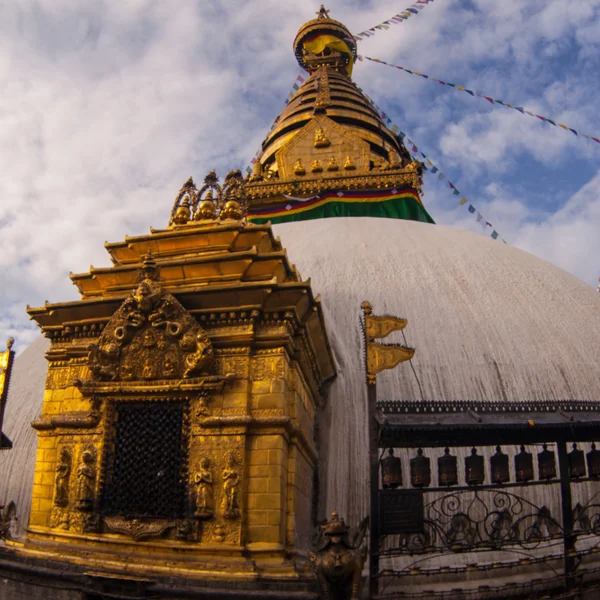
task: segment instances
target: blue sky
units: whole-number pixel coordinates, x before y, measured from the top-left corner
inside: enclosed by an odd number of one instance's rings
[[[222,174],[248,164],[282,106],[300,70],[291,49],[296,30],[318,10],[319,2],[283,0],[225,1],[113,0],[81,3],[77,0],[19,0],[0,4],[0,239],[0,341],[13,334],[21,347],[38,335],[26,315],[24,306],[77,298],[67,274],[110,264],[102,244],[166,225],[174,196],[190,174],[200,181],[212,167]],[[509,243],[542,257],[596,286],[600,268],[600,145],[518,113],[367,60],[356,65],[353,78],[435,162]],[[600,0],[434,0],[417,16],[359,43],[359,52],[472,88],[555,119],[588,134],[599,136],[598,109],[600,46]],[[331,0],[331,14],[356,33],[386,20],[412,3],[387,0],[367,2]],[[437,222],[489,235],[457,201],[445,183],[427,175],[424,202]]]

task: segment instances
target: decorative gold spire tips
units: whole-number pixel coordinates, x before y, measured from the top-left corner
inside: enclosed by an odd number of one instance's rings
[[[415,349],[396,344],[380,344],[373,340],[386,337],[392,332],[404,329],[408,320],[389,315],[372,315],[372,305],[366,301],[361,304],[364,317],[364,326],[366,349],[366,365],[367,383],[375,386],[377,374],[382,371],[393,368],[402,362],[412,359],[415,353]]]
[[[191,223],[206,222],[218,220],[243,220],[247,210],[247,204],[243,177],[240,170],[230,171],[225,178],[222,187],[214,169],[204,179],[204,185],[198,190],[191,177],[184,184],[176,197],[169,223],[170,227],[186,226]]]

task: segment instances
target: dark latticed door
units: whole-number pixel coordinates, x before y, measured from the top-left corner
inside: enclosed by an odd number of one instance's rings
[[[180,518],[184,516],[187,454],[187,441],[184,432],[184,404],[166,401],[158,402],[129,402],[117,403],[115,410],[114,442],[112,456],[109,461],[104,493],[104,513],[108,515],[121,515],[127,517],[145,517]]]

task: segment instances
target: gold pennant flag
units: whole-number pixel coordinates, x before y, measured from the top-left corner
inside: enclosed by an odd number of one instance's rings
[[[388,315],[378,316],[371,315],[365,317],[366,335],[368,339],[386,338],[390,333],[404,329],[407,324],[407,320]]]
[[[412,359],[416,350],[397,344],[381,344],[374,342],[367,342],[367,375],[374,376],[381,371],[393,368],[402,362]]]
[[[408,320],[388,315],[380,316],[372,314],[372,305],[365,301],[361,306],[363,310],[365,322],[367,383],[375,385],[377,372],[393,368],[399,364],[413,358],[416,350],[397,344],[382,344],[372,341],[379,338],[383,338],[395,331],[405,329]]]

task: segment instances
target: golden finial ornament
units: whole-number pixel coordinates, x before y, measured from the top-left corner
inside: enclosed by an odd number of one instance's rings
[[[297,160],[294,165],[294,173],[297,175],[305,175],[306,171],[304,167],[301,159],[297,159]]]
[[[173,219],[173,222],[178,225],[182,225],[187,224],[190,219],[191,214],[190,209],[190,205],[189,198],[185,197],[181,205],[177,209],[176,213]]]
[[[227,201],[221,210],[220,217],[227,220],[240,220],[243,215],[240,204],[236,199],[232,197],[232,198]]]
[[[323,170],[322,165],[320,160],[317,159],[312,161],[311,167],[311,171],[314,173],[322,172]]]
[[[216,207],[213,196],[213,192],[209,189],[206,194],[204,198],[200,203],[196,212],[194,216],[194,220],[214,220],[217,216],[216,211]]]
[[[327,170],[330,171],[338,171],[339,169],[339,165],[337,160],[336,157],[332,157],[329,161],[328,163]]]
[[[354,162],[350,156],[347,156],[344,163],[344,169],[347,170],[355,170],[356,166]]]
[[[323,129],[319,128],[315,133],[314,148],[324,148],[330,146],[331,142],[330,141],[323,130]]]
[[[180,190],[175,200],[171,213],[169,221],[169,226],[186,224],[190,219],[192,212],[192,208],[195,208],[198,196],[198,191],[191,176],[189,177]]]

